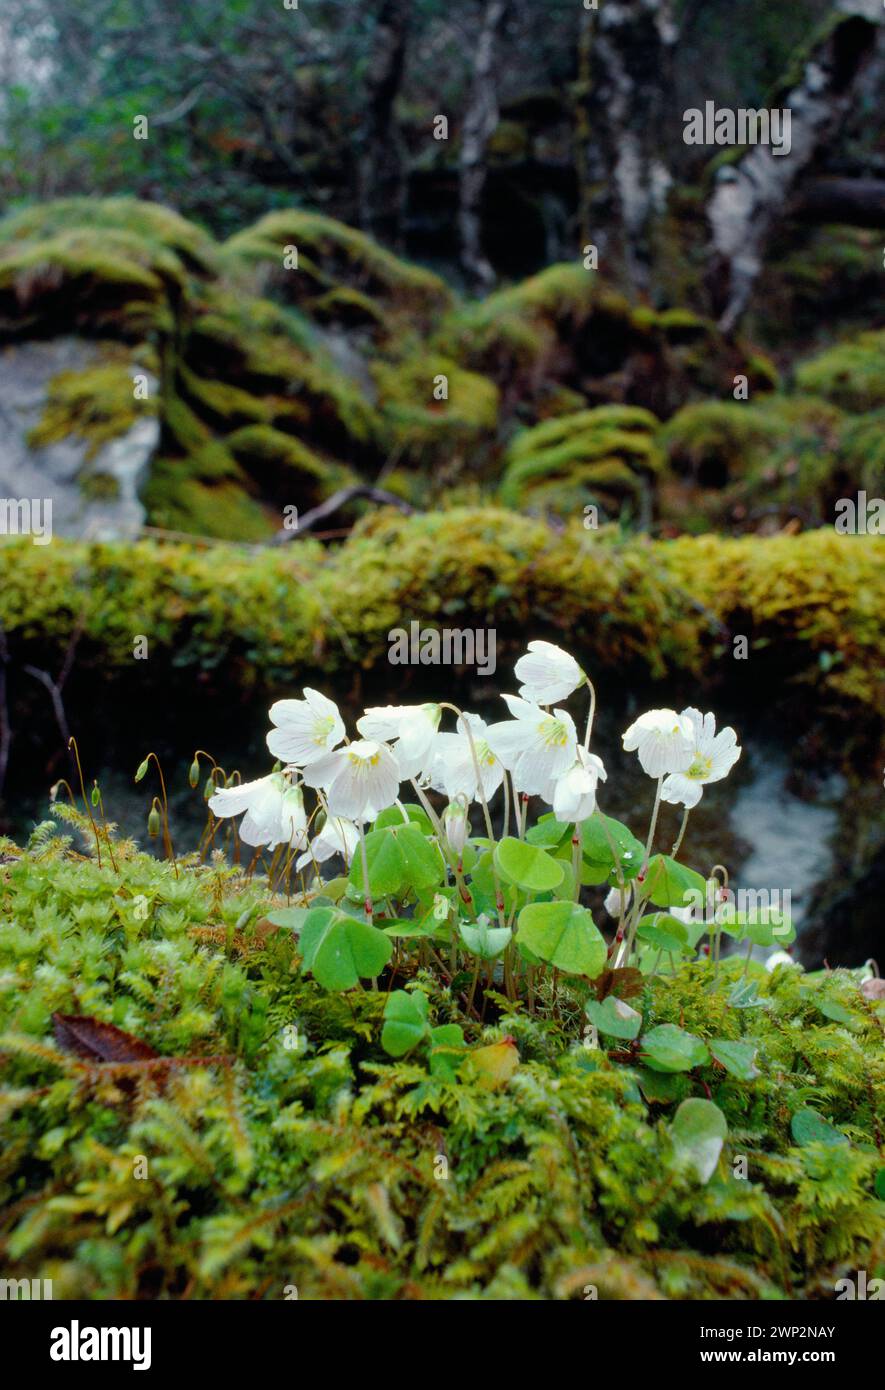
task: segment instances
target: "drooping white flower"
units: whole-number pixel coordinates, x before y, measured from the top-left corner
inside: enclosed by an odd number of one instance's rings
[[[558,646],[542,640],[535,640],[528,643],[528,653],[520,658],[515,665],[515,675],[522,683],[518,694],[524,699],[539,705],[549,705],[566,698],[584,682],[585,675],[573,657]]]
[[[766,958],[765,965],[767,971],[772,972],[780,965],[789,965],[793,966],[799,964],[786,952],[781,950],[779,951],[774,951]],[[800,964],[799,968],[802,968]]]
[[[622,742],[625,751],[636,751],[643,770],[652,777],[658,778],[670,773],[684,772],[690,765],[694,754],[694,729],[688,718],[668,709],[656,709],[644,713],[623,733]]]
[[[465,712],[457,721],[457,732],[438,734],[434,745],[434,755],[430,770],[430,783],[433,789],[445,793],[451,800],[462,795],[470,801],[479,800],[479,785],[487,802],[500,787],[504,774],[504,766],[487,742],[487,726],[484,720],[473,713]],[[465,727],[469,727],[473,743],[473,750]],[[479,767],[479,782],[476,771],[477,763]]]
[[[617,885],[610,889],[604,900],[604,907],[607,913],[614,918],[618,918],[629,909],[632,898],[632,883],[626,883],[623,890]]]
[[[299,871],[311,863],[321,864],[337,854],[341,854],[347,864],[352,860],[359,841],[358,831],[352,822],[339,817],[330,816],[323,827],[314,838],[308,850],[297,858],[295,868]]]
[[[596,792],[598,781],[607,779],[607,774],[601,759],[578,745],[576,762],[554,782],[551,802],[556,819],[563,822],[580,822],[592,815],[596,807]]]
[[[273,773],[268,776],[251,782],[217,790],[209,799],[209,807],[219,819],[246,813],[239,829],[240,838],[248,845],[273,848],[283,843],[301,848],[307,843],[306,828],[307,822],[301,787],[292,786],[282,773]]]
[[[399,766],[393,752],[386,744],[371,740],[358,740],[341,749],[335,750],[304,769],[304,778],[306,785],[324,788],[329,815],[362,822],[375,819],[381,811],[396,802],[401,779]]]
[[[392,706],[369,708],[357,722],[357,729],[367,739],[381,741],[395,740],[392,750],[398,762],[402,780],[412,779],[426,772],[431,762],[442,710],[438,704],[427,703],[419,706]]]
[[[445,809],[441,818],[447,841],[453,852],[460,857],[462,853],[471,829],[465,802],[459,799],[450,803]]]
[[[670,773],[665,779],[662,789],[662,800],[672,804],[681,804],[688,808],[696,806],[701,798],[704,784],[724,779],[743,751],[738,744],[735,730],[729,726],[716,733],[716,718],[711,712],[704,715],[697,709],[690,707],[683,710],[680,718],[686,720],[692,728],[693,748],[692,760],[687,769]]]
[[[267,734],[266,741],[270,752],[286,764],[300,767],[307,766],[323,757],[340,743],[345,736],[345,727],[335,703],[318,691],[305,687],[303,699],[286,699],[275,702],[269,712],[270,720],[276,727]]]
[[[531,795],[543,795],[553,782],[569,770],[576,758],[577,737],[574,722],[566,710],[558,708],[551,714],[532,703],[511,695],[502,695],[514,718],[491,725],[486,732],[489,746],[512,775],[516,791]]]

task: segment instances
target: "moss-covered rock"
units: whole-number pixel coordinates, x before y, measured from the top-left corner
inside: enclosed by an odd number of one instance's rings
[[[847,480],[841,439],[847,422],[839,407],[814,397],[773,395],[757,401],[704,402],[684,407],[662,430],[662,442],[672,469],[681,483],[664,489],[662,504],[664,514],[684,519],[687,509],[693,513],[699,527],[713,523],[738,525],[752,530],[766,512],[776,519],[793,514],[810,526],[832,518],[834,504]]]
[[[79,437],[86,443],[85,461],[92,462],[105,444],[127,433],[139,418],[158,413],[158,401],[148,393],[136,396],[133,378],[140,364],[133,362],[131,354],[107,345],[97,362],[79,369],[62,371],[48,382],[46,402],[40,421],[28,433],[28,445],[35,450],[72,437]],[[149,386],[149,378],[145,374],[145,386]]]
[[[398,258],[361,232],[322,214],[293,209],[271,212],[249,228],[229,239],[223,247],[223,256],[234,273],[245,272],[254,292],[303,307],[308,314],[348,324],[355,313],[372,327],[381,327],[390,318],[419,320],[424,327],[450,304],[451,294],[444,282],[431,272]],[[293,251],[297,251],[297,269],[294,264]]]
[[[871,411],[885,406],[885,330],[865,333],[855,339],[838,345],[799,365],[796,370],[796,383],[802,390],[819,395],[848,410],[859,412]]]
[[[601,507],[605,515],[615,515],[625,503],[635,516],[642,510],[650,512],[651,482],[663,465],[663,457],[655,441],[659,422],[651,413],[637,407],[611,405],[560,416],[519,433],[509,447],[499,497],[507,505],[519,508],[542,508],[566,517],[580,516],[587,503]]]
[[[0,617],[14,661],[58,667],[79,617],[82,627],[78,656],[80,688],[136,685],[139,691],[208,688],[222,671],[224,690],[267,694],[362,665],[387,667],[389,631],[415,618],[426,625],[494,626],[501,664],[509,644],[522,647],[543,614],[547,636],[564,641],[600,676],[610,673],[623,681],[691,676],[697,682],[721,680],[732,631],[748,636],[753,653],[752,682],[789,692],[799,685],[834,717],[869,724],[882,701],[883,637],[880,615],[885,595],[885,557],[877,536],[840,536],[831,528],[769,538],[683,537],[673,542],[621,537],[613,527],[588,532],[578,519],[561,530],[501,508],[484,507],[405,517],[389,510],[369,514],[344,544],[328,551],[309,538],[259,553],[165,545],[41,547],[10,541],[0,546]],[[151,662],[133,671],[131,633],[151,632]],[[733,682],[740,663],[727,662]]]
[[[552,508],[567,516],[590,503],[645,523],[658,511],[673,525],[753,525],[764,505],[814,524],[824,518],[839,487],[871,477],[877,411],[885,405],[881,335],[869,334],[800,365],[797,385],[814,399],[783,398],[773,364],[752,347],[726,342],[711,323],[686,308],[633,304],[580,262],[556,265],[481,302],[458,301],[438,277],[389,253],[366,236],[325,216],[294,209],[269,214],[222,245],[170,210],[133,199],[68,199],[13,214],[0,222],[0,340],[49,338],[73,326],[85,337],[124,344],[131,359],[148,363],[158,382],[159,449],[144,496],[151,524],[182,530],[199,522],[214,536],[269,537],[279,526],[282,505],[309,508],[347,481],[412,469],[406,494],[421,505],[483,486],[515,507]],[[60,382],[32,436],[34,447],[85,431],[93,450],[133,413],[121,373]],[[653,425],[643,416],[593,413],[599,406],[676,418],[663,438],[674,473],[661,473]],[[845,432],[841,464],[836,457],[837,409],[862,410],[871,418]],[[733,408],[728,401],[738,373],[747,376],[754,404]],[[236,498],[232,517],[221,513]]]

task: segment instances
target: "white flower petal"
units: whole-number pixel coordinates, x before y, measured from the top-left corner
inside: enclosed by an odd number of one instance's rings
[[[578,664],[571,656],[560,648],[545,641],[538,640],[528,643],[528,653],[517,661],[515,668],[516,678],[521,681],[520,696],[529,701],[545,706],[566,698],[583,682],[584,677]]]

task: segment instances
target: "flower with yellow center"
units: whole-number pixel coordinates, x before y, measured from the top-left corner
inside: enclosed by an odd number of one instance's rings
[[[362,822],[374,820],[381,811],[396,802],[401,779],[397,760],[387,744],[371,740],[358,740],[341,749],[337,749],[304,769],[304,778],[306,785],[324,788],[329,815]]]
[[[357,729],[366,739],[394,741],[392,750],[398,762],[401,776],[405,780],[424,775],[429,770],[441,715],[440,704],[428,703],[420,706],[392,706],[369,708],[357,722]]]
[[[673,772],[664,779],[660,799],[671,804],[681,804],[688,808],[696,806],[701,799],[704,785],[723,779],[728,773],[741,755],[735,731],[729,726],[717,733],[714,713],[701,714],[700,710],[690,707],[682,711],[680,717],[691,726],[693,746],[691,763],[684,771]]]
[[[335,703],[318,691],[305,687],[303,699],[288,699],[275,702],[270,709],[270,720],[276,727],[269,732],[266,739],[268,748],[274,756],[290,766],[304,767],[316,762],[341,743],[345,735],[345,727]]]
[[[450,800],[463,796],[471,801],[480,799],[479,788],[488,802],[500,786],[504,775],[504,767],[487,742],[487,726],[484,720],[469,711],[458,717],[457,732],[438,734],[434,745],[434,755],[430,770],[430,785],[436,790],[445,793]],[[473,742],[473,750],[467,732],[468,728]],[[479,782],[476,769],[477,763],[479,767]]]
[[[487,731],[487,741],[490,748],[511,773],[516,790],[523,793],[544,795],[552,782],[570,769],[576,760],[577,736],[574,722],[566,710],[558,708],[550,714],[533,703],[512,695],[502,695],[514,719],[491,725]]]

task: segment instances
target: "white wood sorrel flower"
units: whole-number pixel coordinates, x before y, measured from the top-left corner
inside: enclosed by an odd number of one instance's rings
[[[701,798],[704,784],[724,779],[740,757],[742,749],[738,744],[735,730],[728,725],[717,734],[714,713],[701,714],[699,710],[688,706],[679,716],[690,724],[692,731],[692,761],[686,770],[672,772],[665,778],[661,793],[662,800],[672,804],[681,804],[688,808],[696,806]]]
[[[560,822],[580,822],[592,815],[596,808],[596,792],[598,781],[607,779],[607,773],[600,758],[580,746],[577,749],[577,761],[553,784],[552,793],[545,798],[552,805],[555,816]]]
[[[577,738],[574,722],[566,710],[559,708],[550,713],[521,698],[504,694],[504,699],[514,718],[490,726],[487,731],[487,744],[511,773],[516,790],[521,793],[544,795],[552,782],[569,770],[576,759]]]
[[[535,640],[528,643],[528,652],[517,661],[514,669],[517,679],[522,682],[519,692],[521,698],[539,705],[549,705],[566,698],[586,680],[585,674],[572,656],[554,644],[541,640]]]
[[[449,846],[457,856],[462,854],[471,829],[465,801],[459,799],[448,804],[442,815],[442,823]]]
[[[390,748],[384,743],[372,740],[358,740],[341,749],[337,749],[305,768],[304,777],[306,785],[324,788],[329,815],[359,821],[373,821],[380,812],[395,802],[398,796],[401,777],[398,762]]]
[[[215,815],[221,819],[246,813],[239,829],[240,838],[247,844],[272,848],[284,843],[303,849],[307,842],[306,828],[307,822],[301,788],[290,783],[283,773],[277,772],[257,780],[217,790],[209,799],[208,805]]]
[[[463,795],[470,801],[479,800],[479,785],[488,802],[503,782],[504,766],[488,744],[486,722],[476,714],[467,711],[457,719],[457,732],[438,734],[434,747],[434,758],[430,768],[430,784],[433,789],[444,793],[452,800]],[[466,731],[468,727],[473,741],[473,751]],[[477,763],[479,767],[479,783],[476,772]]]
[[[345,736],[345,727],[336,704],[318,691],[305,687],[303,699],[286,699],[275,702],[268,713],[271,721],[276,727],[267,734],[266,741],[270,752],[286,764],[301,767],[314,763],[340,744]]]
[[[694,728],[685,716],[668,709],[657,709],[643,713],[622,735],[623,748],[627,751],[636,751],[643,770],[652,777],[659,778],[667,774],[685,772],[691,764],[694,754]]]
[[[422,705],[401,707],[393,706],[369,708],[357,722],[357,728],[364,737],[371,740],[395,741],[392,750],[398,763],[402,780],[407,780],[424,774],[430,767],[442,710],[438,704],[427,703]]]
[[[336,854],[341,854],[348,865],[352,860],[359,841],[358,831],[352,822],[338,817],[329,817],[323,827],[314,838],[309,849],[296,860],[295,869],[300,871],[313,862],[317,864],[325,862]]]

